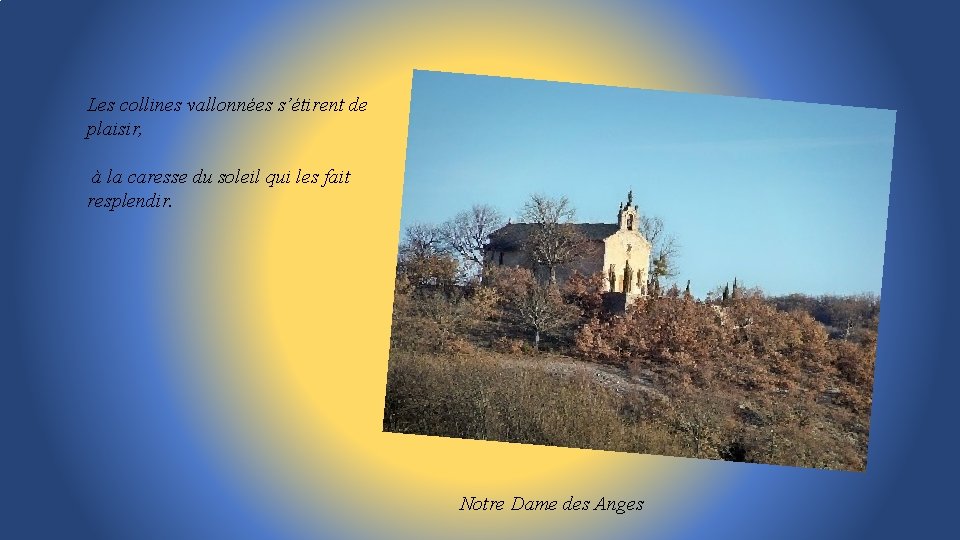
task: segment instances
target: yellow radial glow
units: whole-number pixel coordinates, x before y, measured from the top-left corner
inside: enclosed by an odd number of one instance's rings
[[[736,93],[713,58],[662,13],[549,3],[519,7],[511,3],[484,3],[472,6],[423,2],[414,4],[378,3],[341,12],[304,12],[251,38],[252,49],[222,83],[222,96],[271,100],[360,98],[369,103],[367,113],[219,114],[215,128],[199,126],[188,161],[217,169],[262,169],[262,173],[351,171],[349,186],[216,186],[190,216],[187,242],[194,246],[183,305],[201,306],[188,318],[196,347],[184,372],[220,442],[253,483],[291,517],[316,528],[347,528],[395,536],[412,535],[429,521],[443,537],[444,525],[470,523],[479,537],[506,532],[551,535],[587,527],[627,527],[600,512],[532,515],[512,511],[467,518],[458,510],[462,496],[562,498],[654,498],[645,514],[667,516],[675,495],[707,480],[695,461],[602,452],[381,433],[412,70],[418,69],[633,87]],[[376,521],[367,509],[377,507]]]

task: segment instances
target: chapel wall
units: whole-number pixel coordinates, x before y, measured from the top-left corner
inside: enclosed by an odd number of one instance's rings
[[[646,282],[650,256],[650,243],[637,231],[619,230],[605,240],[603,267],[604,277],[608,278],[611,267],[616,278],[616,282],[613,288],[613,292],[625,292],[623,283],[625,266],[628,261],[632,272],[630,292],[635,293],[645,293]],[[609,279],[605,290],[610,291]]]

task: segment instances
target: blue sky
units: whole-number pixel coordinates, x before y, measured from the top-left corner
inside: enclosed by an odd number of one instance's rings
[[[678,281],[690,280],[697,296],[736,277],[749,286],[761,286],[768,294],[880,292],[896,112],[885,110],[416,71],[414,75],[400,229],[414,223],[439,223],[476,203],[489,203],[515,220],[524,201],[533,193],[568,196],[576,207],[578,222],[615,223],[618,206],[631,188],[641,213],[660,216],[681,245]]]

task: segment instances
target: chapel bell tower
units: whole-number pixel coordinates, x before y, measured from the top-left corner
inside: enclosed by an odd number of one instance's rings
[[[621,204],[618,216],[618,226],[620,230],[633,231],[638,231],[638,211],[636,206],[633,203],[632,189],[628,193],[627,201],[625,205]]]

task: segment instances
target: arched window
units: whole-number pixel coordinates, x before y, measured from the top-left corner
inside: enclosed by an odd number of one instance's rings
[[[633,229],[634,219],[632,215],[628,215],[627,218],[627,229],[632,231]]]

